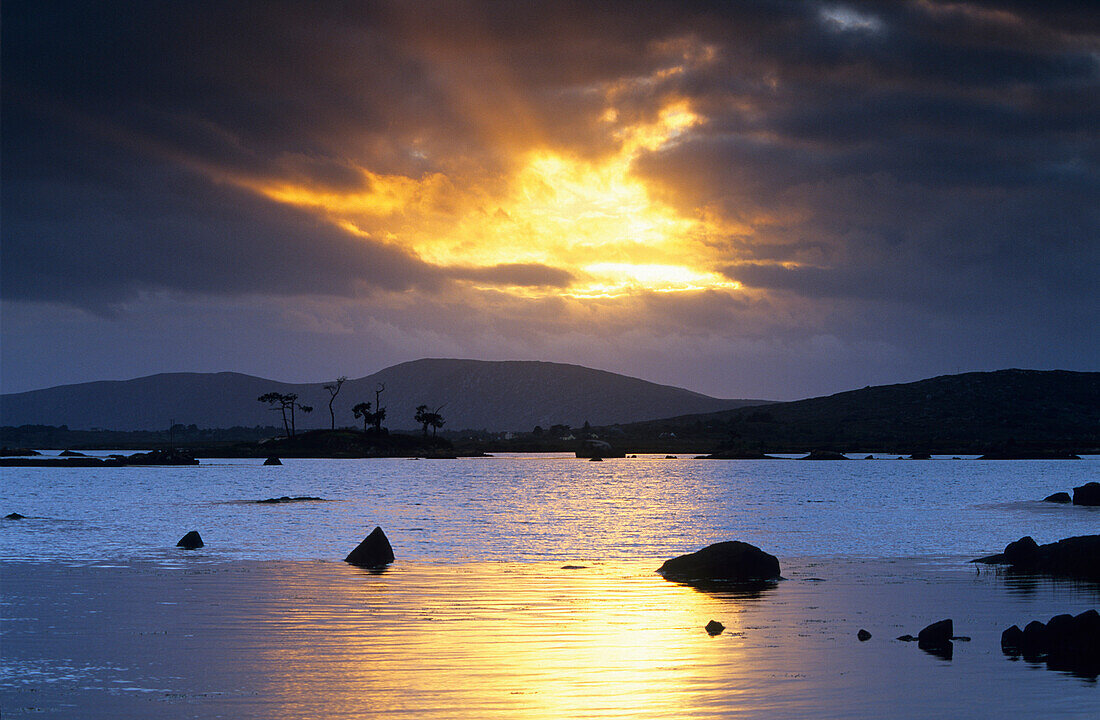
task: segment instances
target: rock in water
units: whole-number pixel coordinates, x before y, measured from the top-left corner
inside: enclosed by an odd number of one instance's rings
[[[951,619],[945,619],[927,626],[918,633],[918,646],[922,649],[931,649],[949,647],[953,633],[953,624]]]
[[[1002,632],[1001,639],[1001,648],[1003,653],[1008,654],[1019,654],[1023,643],[1023,632],[1018,626],[1014,625]]]
[[[1100,506],[1100,482],[1089,482],[1082,486],[1074,488],[1072,501],[1074,505],[1093,506]]]
[[[278,466],[282,465],[281,460],[277,457],[272,456],[267,458],[263,464],[266,466]]]
[[[743,583],[780,580],[780,565],[777,558],[748,543],[736,541],[727,541],[708,546],[696,552],[680,556],[667,561],[656,571],[668,580],[687,582],[696,581],[710,581]]]
[[[716,636],[720,634],[724,631],[725,627],[723,624],[715,620],[710,620],[705,627],[706,632],[711,636]]]
[[[870,632],[864,629],[860,629],[857,634],[858,640],[862,642],[869,640],[873,636]]]
[[[1024,566],[1034,563],[1037,557],[1039,547],[1035,540],[1030,536],[1026,536],[1017,541],[1011,542],[1006,546],[1004,553],[1005,558],[1010,564]]]
[[[380,527],[376,527],[345,559],[345,562],[362,567],[375,568],[392,563],[395,559],[392,548],[388,539]]]
[[[1057,492],[1044,498],[1044,502],[1061,503],[1071,503],[1071,496],[1066,492]]]
[[[1089,535],[1066,538],[1057,542],[1036,546],[1034,541],[1029,536],[1009,544],[1003,553],[980,558],[972,562],[1012,565],[1012,570],[1078,578],[1100,583],[1100,535]]]
[[[1078,676],[1094,680],[1100,675],[1100,614],[1093,608],[1076,616],[1064,614],[1053,617],[1045,624],[1038,620],[1030,621],[1022,631],[1015,625],[1005,630],[1002,636],[1001,647],[1004,654],[1015,657],[1022,655],[1026,661],[1038,662],[1044,659],[1051,670],[1068,671]]]
[[[177,546],[178,547],[186,549],[197,549],[203,547],[204,545],[200,535],[197,531],[192,530],[187,533],[178,541]]]
[[[4,516],[4,519],[13,520],[17,520],[24,519],[27,517],[15,512],[14,512]]]

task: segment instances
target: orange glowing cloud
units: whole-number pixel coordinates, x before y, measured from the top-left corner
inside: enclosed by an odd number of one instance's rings
[[[739,288],[738,284],[722,274],[708,238],[725,229],[702,213],[689,215],[657,200],[632,168],[641,155],[666,149],[704,122],[684,100],[671,100],[649,121],[620,123],[620,113],[610,104],[599,118],[600,129],[613,140],[615,151],[593,158],[538,145],[517,154],[515,166],[501,178],[461,178],[436,172],[417,177],[377,173],[361,167],[362,183],[352,191],[313,187],[298,181],[267,178],[236,181],[271,200],[309,210],[354,235],[397,246],[438,267],[465,270],[503,266],[542,266],[571,279],[567,284],[513,286],[509,292],[533,297],[550,293],[578,298],[614,297],[642,292],[669,292]],[[454,276],[479,288],[478,272],[457,272]],[[613,97],[619,88],[610,88],[606,93]]]

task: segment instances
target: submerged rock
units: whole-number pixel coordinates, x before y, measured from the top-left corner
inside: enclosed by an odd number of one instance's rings
[[[376,527],[345,559],[346,562],[360,567],[377,568],[393,563],[395,558],[388,538],[380,527]]]
[[[1061,503],[1071,503],[1071,498],[1068,492],[1057,492],[1048,496],[1043,499],[1044,502]]]
[[[281,466],[282,464],[280,458],[272,456],[267,458],[262,465],[269,466]]]
[[[1006,546],[1005,552],[977,559],[972,562],[1009,565],[1015,571],[1071,577],[1100,583],[1100,534],[1067,538],[1050,544],[1037,545],[1031,537],[1025,537]]]
[[[684,582],[701,581],[743,583],[775,581],[780,579],[780,565],[777,558],[748,543],[736,541],[728,541],[710,545],[696,552],[676,557],[665,562],[657,572],[669,580]]]
[[[177,547],[185,549],[197,549],[203,547],[204,544],[200,535],[197,531],[192,530],[185,534],[177,543]]]
[[[706,632],[712,637],[720,634],[724,631],[725,627],[723,624],[715,620],[710,620],[705,627]]]
[[[325,502],[324,498],[312,496],[297,496],[295,497],[283,496],[278,498],[269,498],[256,501],[257,504],[278,504],[300,502]]]
[[[14,512],[4,516],[4,519],[13,520],[19,520],[24,519],[27,517],[16,512]]]
[[[1084,485],[1074,488],[1072,501],[1074,505],[1093,506],[1100,506],[1100,482],[1089,482]]]
[[[870,632],[864,629],[860,629],[857,634],[857,638],[859,641],[864,642],[871,639],[872,635]]]
[[[121,462],[127,465],[198,465],[199,461],[190,453],[182,450],[171,449],[169,450],[156,450],[145,453],[138,453],[122,458]]]

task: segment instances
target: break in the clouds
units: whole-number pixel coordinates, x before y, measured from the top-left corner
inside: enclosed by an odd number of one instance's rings
[[[1100,300],[1100,16],[1084,2],[781,2],[739,3],[443,2],[439,3],[5,2],[3,6],[2,267],[5,390],[115,374],[106,356],[88,368],[51,349],[85,335],[83,358],[98,337],[111,337],[137,374],[166,369],[234,369],[297,378],[343,372],[328,359],[367,346],[376,353],[357,370],[424,355],[545,358],[594,364],[721,394],[790,396],[952,370],[1010,365],[1095,367],[1098,341],[1085,329]],[[261,326],[273,347],[301,342],[316,347],[272,368],[270,350],[232,330],[191,330],[216,357],[183,347],[172,363],[146,349],[152,337],[194,325],[195,308],[215,305],[224,318]]]

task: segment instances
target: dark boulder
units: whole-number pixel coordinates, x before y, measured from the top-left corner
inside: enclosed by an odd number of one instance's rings
[[[263,465],[268,466],[281,466],[282,464],[280,458],[274,456],[270,456],[264,461]]]
[[[1044,498],[1043,502],[1062,503],[1071,503],[1071,498],[1068,492],[1057,492]]]
[[[1022,634],[1020,645],[1020,650],[1025,657],[1037,657],[1042,655],[1046,646],[1046,625],[1040,621],[1036,620],[1025,625]]]
[[[1056,542],[1037,546],[1031,538],[1027,537],[1009,544],[1003,553],[980,558],[973,562],[1010,565],[1013,571],[1069,577],[1096,582],[1100,582],[1100,534],[1067,538]]]
[[[202,548],[204,544],[200,535],[197,531],[192,530],[187,533],[178,541],[177,546],[184,549],[195,549]]]
[[[1019,654],[1023,643],[1023,632],[1018,626],[1014,625],[1002,632],[1001,639],[1001,647],[1003,653],[1010,654]]]
[[[1030,621],[1021,632],[1017,626],[1009,627],[1002,635],[1002,650],[1005,655],[1016,657],[1023,656],[1025,660],[1033,662],[1046,661],[1048,669],[1069,672],[1075,675],[1094,680],[1100,675],[1100,614],[1093,608],[1076,616],[1065,614],[1054,616],[1045,624],[1038,620]]]
[[[914,642],[918,640],[918,638],[909,634],[905,634],[897,637],[896,640],[904,642]]]
[[[325,502],[324,498],[312,496],[297,496],[295,497],[283,496],[278,498],[268,498],[256,501],[257,504],[279,504],[301,502]]]
[[[953,624],[951,619],[945,619],[929,625],[922,629],[918,634],[917,638],[919,648],[926,649],[940,648],[950,646],[953,635]]]
[[[870,632],[864,629],[860,629],[857,634],[857,638],[859,641],[864,642],[871,639],[872,635]]]
[[[1084,485],[1074,488],[1073,493],[1072,503],[1076,505],[1089,506],[1100,506],[1100,482],[1089,482]]]
[[[665,562],[657,572],[669,580],[689,583],[694,581],[743,583],[775,581],[780,579],[780,565],[777,558],[748,543],[736,541],[728,541],[710,545],[696,552],[676,557]]]
[[[394,562],[395,557],[390,542],[380,527],[376,527],[345,559],[345,562],[361,567],[372,568],[379,568]]]
[[[804,460],[847,460],[848,458],[841,453],[832,451],[822,450],[815,450],[805,457],[799,459]]]
[[[1034,563],[1037,557],[1039,547],[1035,540],[1029,536],[1025,536],[1019,540],[1009,543],[1004,550],[1004,554],[1006,561],[1010,564],[1024,566]]]
[[[14,512],[4,516],[4,519],[13,520],[19,520],[24,519],[27,517],[16,512]]]
[[[715,620],[710,620],[705,627],[706,632],[711,636],[716,636],[720,634],[724,631],[725,627],[723,624]]]

